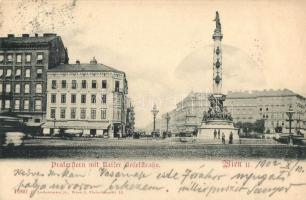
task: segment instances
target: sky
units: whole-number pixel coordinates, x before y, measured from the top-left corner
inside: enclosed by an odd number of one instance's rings
[[[151,108],[155,102],[159,110],[159,115],[173,109],[178,102],[192,91],[197,92],[210,92],[212,88],[212,69],[213,43],[212,36],[215,25],[213,21],[217,9],[220,14],[223,36],[223,92],[247,90],[278,89],[287,88],[306,96],[305,62],[306,43],[305,34],[306,24],[305,1],[207,1],[130,1],[58,0],[49,1],[45,0],[0,0],[0,35],[5,36],[10,33],[18,34],[27,33],[33,34],[38,33],[54,32],[61,36],[64,44],[68,49],[71,64],[78,59],[84,63],[89,62],[94,55],[99,62],[126,72],[129,90],[129,95],[135,107],[136,117],[136,127],[144,127],[152,121]]]

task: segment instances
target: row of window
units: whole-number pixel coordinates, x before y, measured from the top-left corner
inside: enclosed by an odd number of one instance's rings
[[[274,125],[278,126],[282,125],[280,126],[284,126],[285,124],[286,123],[282,122],[281,123],[277,121],[276,123],[273,121],[271,121],[271,125],[274,126]],[[267,125],[270,123],[266,122],[266,126]]]
[[[5,99],[3,108],[6,109],[15,108],[13,109],[17,110],[21,109],[20,105],[20,101],[21,100],[18,99],[14,100],[14,104],[12,108],[11,105],[11,100],[6,100]],[[34,104],[36,105],[34,107],[35,111],[41,111],[42,107],[42,101],[40,100],[35,100]],[[28,101],[27,99],[23,101],[23,110],[29,110],[29,99]],[[2,100],[0,100],[0,111],[2,108]]]
[[[77,80],[72,80],[71,83],[71,89],[77,89],[78,87]],[[84,89],[88,88],[88,85],[87,80],[82,80],[81,83],[81,88]],[[68,88],[67,81],[65,80],[61,80],[61,88],[64,89]],[[91,88],[94,89],[98,88],[98,84],[96,80],[92,80],[91,83]],[[115,91],[118,92],[119,92],[120,85],[120,81],[115,81]],[[52,89],[56,89],[57,87],[57,82],[56,80],[52,80],[51,83],[51,87]],[[102,80],[102,83],[101,87],[102,89],[106,89],[107,87],[107,80]]]
[[[28,53],[30,54],[24,54],[26,55],[20,54],[15,54],[15,63],[20,64],[24,61],[26,63],[31,63],[32,61],[32,54]],[[14,54],[10,53],[6,54],[0,54],[0,63],[13,63]],[[45,55],[41,52],[36,54],[36,63],[39,64],[43,64],[44,56]]]
[[[114,109],[113,113],[114,119],[115,120],[120,120],[121,118],[121,114],[122,114],[120,109]]]
[[[271,118],[275,118],[284,119],[288,116],[284,113],[280,112],[276,112],[274,113],[270,113]],[[268,115],[266,114],[267,115],[263,114],[263,118],[268,118]]]
[[[0,69],[0,77],[11,77],[13,76],[12,71],[12,69],[6,69],[6,73],[5,74],[3,69]],[[23,76],[27,78],[30,78],[31,76],[31,70],[30,68],[26,68],[24,71],[24,75]],[[36,71],[36,78],[42,78],[43,69],[41,68],[37,68]],[[22,75],[22,70],[19,68],[18,67],[15,71],[15,77],[21,77]]]
[[[77,101],[77,94],[71,94],[70,98],[70,102],[72,103],[76,103]],[[101,102],[102,104],[106,104],[107,100],[107,95],[105,94],[104,93],[101,97]],[[96,94],[92,94],[91,97],[91,103],[94,104],[97,102],[97,96]],[[87,103],[86,102],[87,95],[85,94],[81,94],[81,103],[83,104]],[[59,102],[63,103],[66,103],[67,95],[65,94],[61,94],[61,101]],[[51,103],[56,103],[57,95],[55,94],[51,94]]]
[[[250,116],[248,117],[233,117],[237,120],[240,120],[238,119],[244,120],[248,120],[246,119],[251,120],[254,118]]]
[[[70,119],[76,119],[77,117],[77,109],[75,108],[71,108],[70,111]],[[80,119],[86,119],[86,108],[81,108],[79,112],[80,116]],[[90,112],[90,119],[97,119],[97,110],[95,109],[91,109]],[[66,119],[66,108],[60,108],[60,118],[62,119]],[[102,109],[101,112],[100,118],[102,119],[106,119],[107,117],[107,109]],[[56,117],[56,108],[51,108],[50,117],[51,119],[55,119]]]
[[[278,109],[278,107],[290,107],[288,106],[292,103],[288,102],[286,104],[282,104],[275,102],[274,102],[267,105],[259,104],[256,106],[264,107],[268,107]],[[283,98],[285,98],[284,96]]]
[[[291,99],[292,101],[294,97],[286,97],[281,94],[279,96],[273,97],[261,97],[257,98],[259,100],[257,101],[263,102],[261,101],[267,102],[267,101],[271,102],[275,102],[276,101],[281,102],[285,100],[291,101]]]
[[[0,93],[5,92],[3,93],[8,93],[12,92],[11,87],[11,83],[8,83],[4,84],[5,87],[4,88],[5,90],[3,91],[3,84],[1,82],[0,84]],[[35,93],[41,94],[42,92],[42,85],[41,83],[37,83],[35,86]],[[29,83],[25,83],[24,86],[24,93],[31,93],[30,85]],[[17,93],[17,94],[21,92],[21,84],[17,83],[18,84],[15,84],[14,92]]]

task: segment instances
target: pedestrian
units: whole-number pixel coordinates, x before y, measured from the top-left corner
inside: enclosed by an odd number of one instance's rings
[[[216,129],[215,128],[213,133],[214,135],[214,139],[216,139],[217,133]]]
[[[225,144],[225,136],[223,132],[222,133],[222,143]]]
[[[218,139],[220,139],[220,129],[218,129]]]
[[[232,144],[233,142],[233,134],[234,133],[230,132],[229,139],[229,144]]]

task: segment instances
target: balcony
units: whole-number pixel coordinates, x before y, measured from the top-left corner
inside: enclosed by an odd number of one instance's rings
[[[12,92],[7,92],[3,91],[1,92],[0,93],[2,97],[13,97],[13,92],[11,91]]]

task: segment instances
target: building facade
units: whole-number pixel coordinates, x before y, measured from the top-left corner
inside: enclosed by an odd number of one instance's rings
[[[124,72],[115,69],[102,64],[98,64],[95,58],[88,64],[81,64],[78,60],[76,64],[63,64],[48,70],[47,79],[48,79],[47,94],[47,109],[46,122],[43,126],[43,134],[50,134],[63,132],[70,133],[77,133],[85,135],[95,135],[102,136],[117,137],[125,135],[126,129],[128,101],[127,95],[128,93],[128,88],[126,76]]]
[[[292,129],[301,130],[301,132],[305,132],[306,128],[306,98],[287,89],[281,90],[267,90],[247,92],[228,92],[224,105],[228,111],[232,115],[234,123],[241,122],[249,122],[253,123],[257,120],[263,119],[265,122],[265,131],[271,133],[275,133],[277,128],[281,130],[282,133],[289,133],[289,126],[288,117],[286,113],[291,105],[295,113],[293,116]],[[203,112],[208,110],[209,106],[208,99],[210,93],[196,93],[192,92],[175,106],[177,108],[169,112],[170,118],[169,125],[171,132],[177,132],[186,131],[190,127],[199,127],[203,119]],[[158,124],[162,130],[166,130],[166,113],[158,120]]]
[[[0,38],[0,113],[7,114],[5,113],[13,114],[23,119],[26,124],[34,126],[40,126],[45,117],[46,112],[47,70],[52,68],[62,63],[68,63],[68,56],[67,49],[65,48],[60,36],[50,33],[48,34],[43,34],[43,36],[24,34],[20,37],[15,37],[12,33],[5,37]]]
[[[287,89],[282,90],[269,90],[246,92],[229,92],[225,103],[229,110],[232,114],[234,122],[254,122],[261,119],[265,121],[265,131],[269,133],[275,133],[277,129],[284,133],[289,133],[289,126],[288,117],[286,113],[291,105],[295,113],[293,116],[292,128],[296,130],[301,130],[301,132],[305,132],[306,126],[306,98],[292,91]]]
[[[176,104],[176,108],[168,112],[170,118],[168,126],[171,132],[176,133],[187,131],[192,131],[195,127],[199,127],[201,124],[203,116],[203,112],[208,110],[209,104],[208,98],[211,93],[206,93],[190,92],[187,97],[186,97]],[[161,131],[165,131],[167,126],[167,122],[166,117],[167,113],[162,114],[160,119],[157,120],[157,127],[159,127]]]

